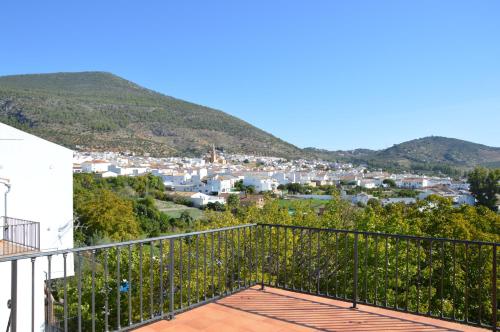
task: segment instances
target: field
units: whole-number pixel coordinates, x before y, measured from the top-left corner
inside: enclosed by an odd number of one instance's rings
[[[165,213],[174,218],[178,218],[183,211],[187,211],[193,219],[197,220],[203,217],[203,211],[199,209],[182,205],[167,201],[156,200],[156,205],[159,210]]]
[[[317,211],[322,207],[326,205],[329,201],[328,200],[310,199],[280,199],[279,202],[280,206],[284,207],[288,207],[289,209],[293,209],[292,205],[294,201],[295,202],[299,201],[306,202],[312,205],[310,206]]]

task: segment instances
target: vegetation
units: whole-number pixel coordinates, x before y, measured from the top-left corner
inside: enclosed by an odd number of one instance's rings
[[[119,176],[114,178],[101,178],[93,174],[74,174],[74,203],[75,225],[75,239],[78,244],[84,245],[115,241],[120,241],[144,237],[154,237],[164,233],[172,232],[178,229],[189,229],[192,225],[193,217],[188,213],[175,218],[159,210],[155,200],[167,200],[161,178],[151,175],[132,177]]]
[[[396,186],[396,182],[392,179],[384,179],[383,182],[383,184],[385,184],[390,187],[393,188],[397,187]]]
[[[255,187],[252,185],[245,185],[243,184],[243,180],[240,180],[236,182],[234,186],[234,189],[238,191],[247,193],[248,194],[254,194],[255,192]]]
[[[476,199],[479,204],[487,207],[492,210],[496,211],[498,207],[498,199],[497,195],[500,195],[500,169],[495,169],[489,170],[482,167],[478,167],[471,172],[468,177],[468,181],[470,185],[470,190],[472,194]]]
[[[206,209],[204,218],[195,220],[185,211],[178,220],[170,218],[155,209],[154,198],[164,198],[161,182],[154,176],[102,179],[91,174],[75,175],[75,212],[78,222],[77,237],[119,239],[132,238],[138,233],[145,237],[159,231],[178,231],[214,229],[220,227],[258,222],[262,223],[313,227],[488,241],[499,242],[500,215],[483,206],[463,206],[455,208],[450,200],[432,195],[412,205],[396,204],[382,206],[376,201],[369,202],[366,207],[358,208],[340,199],[336,192],[330,201],[304,200],[280,200],[266,194],[266,203],[263,208],[239,206],[233,197],[230,209]],[[236,283],[237,278],[283,284],[286,272],[295,285],[311,285],[310,269],[321,272],[319,286],[321,290],[329,289],[340,297],[352,297],[353,236],[342,233],[287,232],[266,228],[263,247],[251,245],[250,238],[259,239],[260,230],[217,233],[213,236],[187,237],[173,242],[175,296],[173,305],[176,309],[199,300],[206,294],[208,298],[231,291],[241,285]],[[458,318],[463,319],[466,306],[465,289],[469,291],[468,306],[468,320],[477,321],[480,309],[484,321],[491,316],[492,309],[488,286],[491,276],[491,254],[486,247],[471,246],[467,249],[461,244],[439,247],[439,241],[432,243],[411,241],[399,243],[393,238],[371,236],[368,240],[361,236],[359,275],[361,279],[359,295],[381,304],[386,303],[439,315],[441,309],[449,318],[454,310]],[[94,264],[90,252],[75,256],[77,276],[81,270],[82,307],[78,306],[78,278],[70,277],[66,286],[70,316],[74,318],[79,307],[82,311],[83,330],[91,330],[91,314],[92,282],[96,287],[95,298],[96,308],[108,307],[108,311],[96,310],[96,330],[105,330],[106,317],[110,327],[116,326],[118,316],[123,327],[128,323],[128,299],[130,295],[132,321],[137,322],[140,318],[168,311],[170,300],[166,295],[160,302],[161,290],[168,290],[168,275],[165,271],[170,253],[168,242],[147,241],[142,245],[135,245],[96,251]],[[50,284],[57,302],[63,300],[65,287],[62,281],[54,281]],[[77,319],[69,319],[69,330],[76,330]],[[62,305],[55,308],[57,317],[62,316]],[[266,264],[264,270],[256,268],[263,263],[264,258]],[[196,255],[207,257],[196,263]],[[141,296],[145,296],[143,307],[139,306]],[[142,267],[142,281],[139,288],[140,267]],[[400,269],[400,277],[395,277],[398,265]],[[401,293],[407,286],[408,292],[406,297]],[[118,273],[122,276],[118,285],[116,281]],[[118,314],[116,298],[122,310]],[[273,268],[280,261],[280,271]],[[318,256],[322,260],[310,259]],[[147,297],[153,293],[152,301]]]

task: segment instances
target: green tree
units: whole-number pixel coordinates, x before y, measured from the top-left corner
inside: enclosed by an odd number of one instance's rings
[[[227,206],[232,209],[237,208],[239,207],[240,203],[240,199],[238,195],[236,194],[229,194],[227,198]]]
[[[392,179],[384,179],[383,182],[383,184],[387,184],[389,187],[394,188],[396,187],[396,184],[394,180]]]
[[[481,167],[477,167],[470,173],[468,177],[468,181],[470,185],[470,190],[472,194],[477,200],[479,205],[485,206],[494,211],[497,209],[497,199],[496,195],[500,193],[500,169],[496,169],[492,170]]]
[[[94,195],[90,195],[87,199],[80,203],[77,209],[77,213],[87,236],[92,236],[96,235],[110,239],[114,241],[118,241],[132,239],[136,238],[140,235],[139,224],[134,213],[133,202],[129,200],[120,197],[113,192],[107,189],[99,189]]]
[[[255,187],[252,185],[248,186],[246,186],[245,191],[246,193],[250,194],[254,194],[255,192]]]

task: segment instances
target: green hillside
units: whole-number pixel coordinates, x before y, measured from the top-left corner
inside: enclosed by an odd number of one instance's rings
[[[465,171],[473,168],[474,166],[481,165],[488,167],[497,167],[500,163],[500,148],[488,146],[457,139],[435,136],[431,136],[400,143],[386,149],[376,151],[364,149],[360,149],[349,151],[333,151],[319,150],[310,148],[306,149],[309,153],[313,153],[326,159],[357,163],[365,163],[373,167],[378,167],[386,169],[399,170],[433,171],[437,172],[452,173],[455,171]]]
[[[103,149],[149,153],[153,155],[198,155],[206,150],[213,144],[230,152],[239,152],[292,157],[300,157],[301,150],[237,118],[223,112],[177,99],[149,90],[109,73],[99,72],[83,72],[8,76],[0,77],[0,121],[9,124],[71,148]]]

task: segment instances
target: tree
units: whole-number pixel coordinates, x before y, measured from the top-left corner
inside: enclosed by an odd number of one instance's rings
[[[236,194],[229,194],[227,198],[227,204],[229,208],[237,208],[240,204],[240,199],[238,195]]]
[[[234,187],[236,190],[241,191],[245,191],[245,186],[243,184],[243,180],[238,180],[240,181],[235,182]]]
[[[218,211],[225,211],[225,205],[219,202],[209,202],[205,207],[205,209],[209,210]]]
[[[477,200],[479,205],[485,206],[494,211],[497,209],[497,199],[496,195],[500,193],[500,187],[499,183],[500,179],[500,169],[491,170],[481,167],[477,167],[469,174],[468,178],[468,182],[470,185],[470,190],[472,194]]]
[[[134,206],[132,201],[120,197],[113,192],[107,189],[101,189],[89,197],[76,208],[79,219],[85,227],[85,232],[88,237],[96,235],[107,238],[116,241],[122,241],[137,238],[140,234],[139,224],[134,213]]]
[[[394,188],[396,187],[396,184],[394,180],[392,179],[384,179],[383,182],[383,184],[387,184],[389,187]]]
[[[254,194],[255,192],[255,187],[252,185],[248,185],[250,186],[246,186],[245,191],[248,194]]]

